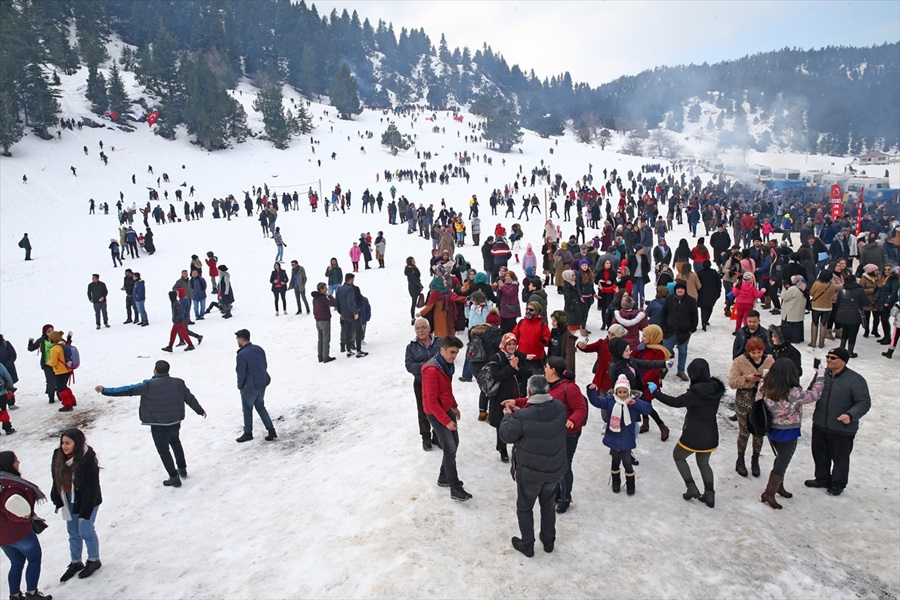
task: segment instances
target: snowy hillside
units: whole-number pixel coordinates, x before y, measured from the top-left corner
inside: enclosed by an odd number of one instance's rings
[[[516,534],[515,485],[494,449],[494,429],[478,421],[476,384],[452,381],[461,409],[459,471],[474,499],[461,505],[435,484],[441,456],[421,449],[410,377],[403,367],[404,346],[413,338],[403,266],[408,255],[427,265],[431,243],[387,223],[387,212],[361,215],[359,199],[365,189],[390,195],[383,171],[419,168],[415,150],[434,153],[427,169],[439,171],[461,151],[476,155],[469,184],[455,177],[448,186],[393,183],[410,201],[465,209],[472,193],[481,200],[482,240],[498,221],[508,229],[514,221],[489,216],[488,196],[543,162],[571,183],[589,171],[638,169],[647,160],[579,144],[571,137],[546,140],[527,132],[521,151],[501,156],[465,139],[474,121],[467,113],[459,124],[447,113],[395,118],[401,132],[416,134],[416,148],[394,157],[377,144],[388,117],[369,110],[353,121],[339,121],[329,106],[312,104],[314,131],[282,152],[257,139],[215,154],[196,149],[182,129],[172,143],[153,135],[144,123],[132,134],[112,128],[64,131],[60,140],[42,141],[29,134],[0,165],[0,326],[19,353],[19,408],[10,414],[18,433],[0,438],[21,460],[22,475],[50,491],[49,461],[62,429],[81,426],[100,460],[104,501],[97,519],[103,568],[89,579],[57,583],[68,562],[65,524],[46,504],[38,510],[51,524],[41,538],[44,553],[41,589],[57,598],[175,598],[646,597],[895,598],[900,594],[900,372],[873,339],[861,339],[850,367],[867,376],[874,401],[856,439],[849,488],[838,498],[802,486],[813,473],[809,443],[812,410],[806,410],[800,443],[784,484],[796,495],[778,512],[758,502],[766,481],[734,473],[736,424],[728,420],[731,390],[719,413],[720,448],[712,457],[718,501],[714,510],[680,499],[684,488],[670,457],[685,413],[659,407],[673,437],[661,443],[655,429],[639,438],[637,496],[613,495],[608,486],[609,460],[598,414],[586,425],[574,463],[575,483],[572,509],[558,518],[556,551],[526,559],[509,545]],[[300,192],[300,211],[279,214],[287,261],[298,259],[308,272],[311,291],[332,255],[348,271],[348,249],[361,232],[385,231],[387,269],[360,272],[355,281],[373,305],[364,359],[338,355],[338,323],[333,321],[332,352],[339,360],[323,365],[316,361],[316,335],[311,316],[274,316],[269,281],[276,246],[245,213],[230,222],[211,218],[210,200],[267,184],[274,192]],[[112,268],[107,246],[117,230],[114,204],[122,193],[127,204],[145,205],[150,189],[172,196],[182,182],[208,207],[205,219],[153,227],[158,253],[124,262],[146,280],[150,327],[125,326],[122,268]],[[205,421],[189,411],[181,429],[190,476],[180,489],[163,488],[164,473],[147,428],[137,418],[137,398],[105,398],[93,392],[95,385],[120,386],[147,378],[160,358],[171,361],[173,376],[183,377],[209,415]],[[191,328],[205,337],[194,353],[162,353],[171,326],[166,294],[194,253],[203,256],[210,249],[229,267],[236,298],[233,320],[211,315]],[[254,441],[238,445],[242,414],[235,382],[235,331],[242,327],[267,351],[272,383],[265,398],[280,438],[264,443],[257,418]],[[46,322],[72,333],[83,358],[73,388],[79,406],[68,415],[47,404],[42,373],[26,346]],[[717,306],[709,332],[694,335],[689,354],[706,358],[719,378],[729,373],[732,324]],[[349,213],[312,213],[303,198],[308,187],[327,191],[339,184],[354,195]],[[110,287],[110,329],[96,330],[85,290],[94,272]],[[62,77],[63,118],[90,116],[84,99],[85,71]],[[762,156],[759,163],[828,169],[834,157]],[[251,107],[255,90],[243,83],[236,94],[256,132],[262,124]],[[526,241],[540,246],[542,218],[522,223]],[[16,244],[26,231],[32,239],[34,262],[24,262]],[[593,357],[578,356],[578,383],[587,384]],[[823,351],[800,346],[807,374]],[[111,204],[111,214],[88,215],[90,199]],[[464,257],[480,267],[480,253],[468,237]],[[683,392],[685,384],[672,377],[664,383],[671,394]],[[668,238],[671,245],[689,234],[686,224]],[[562,308],[561,297],[550,289],[550,309]],[[899,165],[891,166],[891,184],[900,185]],[[763,450],[763,470],[771,467],[772,451]],[[110,162],[106,167],[98,157],[101,141]],[[599,334],[600,316],[593,312],[590,325]],[[574,232],[573,223],[562,223],[564,236]],[[167,172],[171,183],[156,183]]]

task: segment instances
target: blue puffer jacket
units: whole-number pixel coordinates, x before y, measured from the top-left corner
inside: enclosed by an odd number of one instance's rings
[[[603,444],[613,450],[633,450],[636,446],[636,435],[637,429],[636,425],[640,420],[639,415],[649,415],[652,407],[650,403],[635,397],[635,404],[628,406],[631,419],[631,425],[622,427],[620,432],[609,431],[608,424],[603,438]],[[609,415],[613,408],[615,401],[611,395],[599,396],[595,388],[588,388],[588,398],[591,404],[603,410],[604,421],[608,423]]]

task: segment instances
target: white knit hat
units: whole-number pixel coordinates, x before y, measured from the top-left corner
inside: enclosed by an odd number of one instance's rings
[[[615,383],[613,390],[616,391],[621,388],[624,388],[628,390],[629,394],[631,393],[630,383],[627,377],[623,374],[618,377]]]

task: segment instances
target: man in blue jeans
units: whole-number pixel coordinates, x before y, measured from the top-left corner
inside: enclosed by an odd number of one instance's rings
[[[674,294],[667,296],[662,313],[662,324],[664,332],[663,345],[674,354],[674,349],[677,345],[678,353],[678,370],[676,376],[685,381],[690,380],[685,372],[687,357],[688,345],[691,335],[697,328],[699,320],[696,300],[687,294],[686,283],[682,280],[677,280],[674,286]]]
[[[267,366],[265,352],[261,347],[253,345],[250,341],[250,332],[244,328],[235,333],[239,347],[237,354],[237,382],[241,395],[244,423],[244,433],[235,441],[242,443],[253,439],[252,430],[253,412],[255,408],[267,430],[266,441],[274,441],[277,437],[273,423],[265,407],[264,400],[265,390],[271,381],[270,377],[267,372]]]

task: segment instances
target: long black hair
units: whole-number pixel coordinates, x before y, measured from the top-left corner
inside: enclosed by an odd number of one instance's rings
[[[2,451],[0,454],[0,472],[5,472],[20,477],[21,475],[18,470],[14,466],[15,461],[16,463],[17,458],[14,452],[10,451]]]
[[[800,387],[799,372],[794,362],[788,358],[780,358],[775,360],[765,378],[761,390],[764,395],[774,401],[786,401],[792,388]]]

